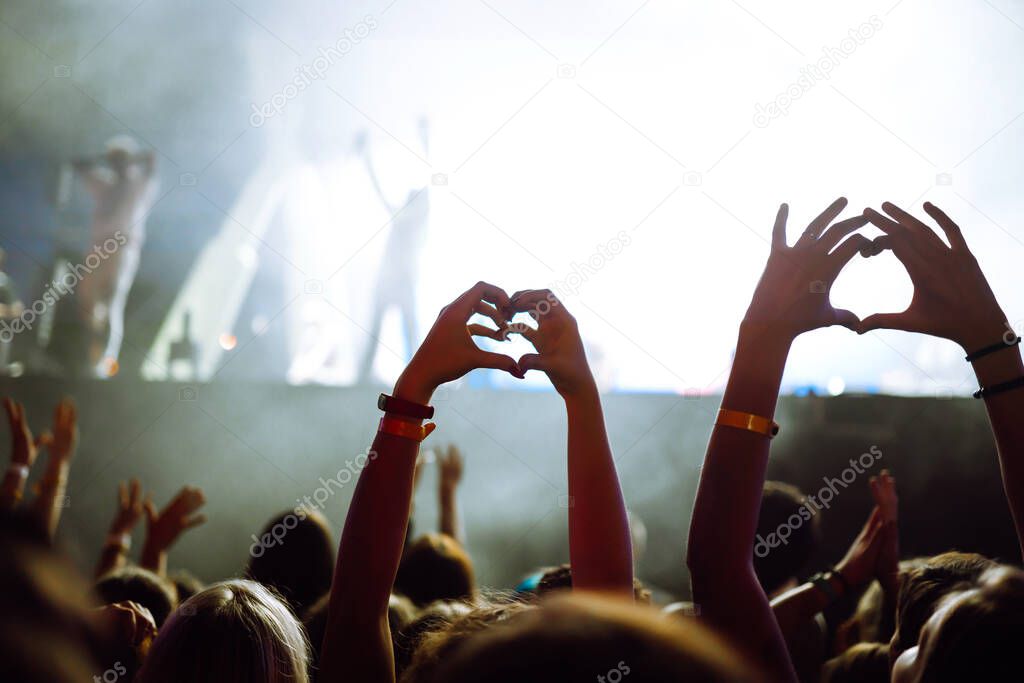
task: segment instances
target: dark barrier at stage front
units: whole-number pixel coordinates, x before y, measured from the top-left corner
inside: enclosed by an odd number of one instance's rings
[[[209,522],[184,536],[171,553],[170,568],[186,568],[207,581],[240,574],[264,521],[307,498],[330,518],[338,537],[358,473],[359,456],[369,448],[378,416],[375,390],[251,384],[177,385],[128,381],[70,382],[25,378],[1,383],[2,391],[25,402],[34,429],[48,422],[53,403],[64,392],[77,397],[81,418],[81,445],[73,465],[60,537],[82,568],[90,573],[113,513],[117,481],[138,475],[160,506],[185,482],[204,488]],[[982,405],[975,400],[844,396],[836,398],[782,398],[777,418],[783,429],[774,444],[769,476],[791,482],[815,496],[831,479],[830,508],[820,513],[827,541],[818,563],[836,563],[871,508],[867,477],[887,466],[898,479],[901,513],[901,543],[904,556],[933,553],[952,547],[1019,561],[1013,528],[1001,486],[995,450]],[[437,429],[425,445],[454,442],[462,448],[467,461],[460,499],[469,544],[482,584],[506,588],[535,566],[568,561],[564,409],[555,393],[497,392],[457,389],[437,395]],[[688,594],[685,560],[686,534],[703,452],[719,397],[694,398],[657,394],[618,394],[605,397],[606,417],[627,503],[647,526],[647,549],[639,561],[640,577],[683,597]],[[436,528],[436,470],[428,465],[416,498],[415,523],[419,531]],[[142,523],[135,533],[135,557],[142,543]]]

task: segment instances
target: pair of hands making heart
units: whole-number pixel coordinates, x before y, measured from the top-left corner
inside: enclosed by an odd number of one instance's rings
[[[522,380],[528,370],[540,370],[547,374],[564,399],[595,388],[575,319],[549,290],[522,290],[510,296],[499,287],[481,281],[443,309],[396,385],[395,395],[425,404],[438,386],[461,377],[476,368],[500,369]],[[529,340],[537,352],[524,355],[518,361],[506,355],[482,350],[472,339],[476,335],[504,342],[510,333],[519,334]],[[494,321],[497,329],[468,321],[475,314],[480,314]],[[529,313],[537,323],[536,327],[512,319],[518,313]]]
[[[790,338],[822,326],[841,325],[861,334],[876,329],[892,329],[922,333],[952,340],[970,352],[999,341],[1007,333],[1006,318],[957,225],[942,211],[926,201],[924,209],[946,236],[948,245],[925,223],[891,203],[882,203],[882,213],[868,207],[861,215],[835,222],[847,204],[846,198],[839,198],[810,223],[792,247],[786,244],[787,204],[781,205],[774,226],[771,253],[744,320]],[[909,307],[904,312],[875,314],[861,320],[850,311],[834,308],[829,301],[829,290],[844,266],[858,253],[868,257],[890,248],[906,269],[915,289]],[[885,233],[873,241],[855,231],[871,222]]]

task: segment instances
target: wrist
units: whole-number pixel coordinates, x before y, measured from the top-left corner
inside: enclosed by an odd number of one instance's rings
[[[954,340],[963,348],[965,353],[969,354],[1013,336],[1013,332],[1006,321],[1006,315],[1000,310],[990,315],[986,315],[982,321],[975,318],[967,318],[972,322],[966,330]]]
[[[436,388],[436,383],[427,380],[410,365],[401,375],[397,381],[392,392],[394,397],[410,401],[424,405],[428,404]]]

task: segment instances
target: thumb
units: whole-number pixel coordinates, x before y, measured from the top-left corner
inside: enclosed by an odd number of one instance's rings
[[[832,324],[843,326],[853,331],[857,331],[861,322],[857,315],[846,309],[833,309],[834,318]]]
[[[907,331],[916,331],[914,321],[904,312],[902,313],[894,313],[874,314],[861,321],[856,330],[860,334],[877,329],[883,329]]]
[[[154,504],[148,496],[144,503],[144,509],[147,519],[148,524],[154,523],[158,516],[156,508]]]
[[[518,378],[522,378],[523,374],[515,360],[506,355],[492,352],[480,351],[477,359],[476,366],[482,368],[488,368],[502,370]]]
[[[549,367],[546,358],[537,353],[530,353],[522,356],[519,360],[519,366],[524,374],[529,370],[536,370],[544,372],[547,372]]]

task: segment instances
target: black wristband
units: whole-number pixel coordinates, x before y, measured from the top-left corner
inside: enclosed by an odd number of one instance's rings
[[[973,393],[973,398],[978,399],[985,398],[1017,388],[1024,387],[1024,376],[1011,380],[987,387],[983,387]]]
[[[385,412],[404,416],[417,419],[429,419],[433,417],[435,408],[403,399],[390,396],[383,393],[378,397],[378,408]]]
[[[964,359],[968,362],[972,362],[985,356],[1003,349],[1017,345],[1021,342],[1021,337],[1014,335],[1013,340],[1007,342],[1005,338],[999,342],[975,351],[967,354]]]
[[[835,575],[844,588],[844,593],[848,594],[853,592],[853,587],[843,574],[834,567],[833,566],[830,570],[831,573]]]

